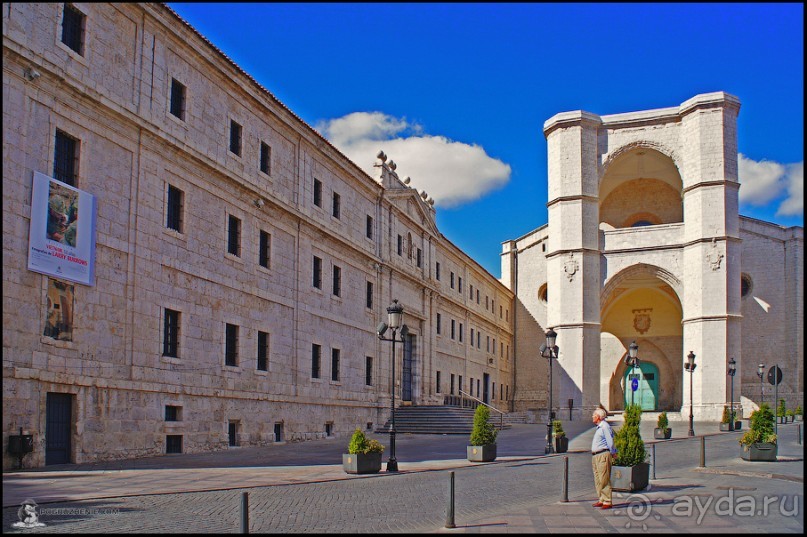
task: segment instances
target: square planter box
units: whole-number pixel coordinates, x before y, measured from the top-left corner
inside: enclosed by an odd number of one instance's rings
[[[671,439],[671,428],[669,427],[665,429],[658,428],[654,428],[654,439]]]
[[[647,463],[640,463],[639,465],[627,467],[623,466],[611,466],[611,485],[613,490],[630,492],[643,490],[649,485],[649,471],[650,465]]]
[[[489,444],[491,445],[477,446],[467,446],[467,457],[470,462],[489,462],[495,460],[497,455],[497,444]]]
[[[346,473],[351,474],[363,474],[376,473],[380,472],[382,463],[382,453],[370,453],[366,454],[343,454],[343,468]]]
[[[778,449],[777,444],[765,443],[755,443],[757,444],[741,445],[741,458],[748,461],[759,461],[776,462]]]
[[[568,437],[564,436],[559,436],[561,437],[555,436],[554,441],[555,453],[564,453],[568,451],[568,447],[569,441]]]
[[[720,423],[719,426],[719,430],[724,432],[731,431],[730,424],[728,423]],[[737,420],[734,424],[734,426],[733,430],[736,431],[741,430],[742,426],[742,422]]]
[[[794,417],[794,421],[797,422],[802,422],[803,420],[803,415],[795,415]]]

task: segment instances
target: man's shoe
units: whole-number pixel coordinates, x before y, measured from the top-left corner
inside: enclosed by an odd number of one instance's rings
[[[591,505],[594,507],[599,507],[603,506],[603,503],[601,501],[597,501],[597,502]]]
[[[610,509],[614,506],[611,504],[602,504],[601,507],[601,509]]]

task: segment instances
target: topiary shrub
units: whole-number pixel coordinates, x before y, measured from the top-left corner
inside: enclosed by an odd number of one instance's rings
[[[797,405],[794,411],[794,415],[802,415],[802,409],[800,405]]]
[[[732,422],[732,414],[731,410],[727,407],[724,406],[721,422],[721,423],[728,424]]]
[[[558,437],[563,437],[565,436],[565,432],[562,426],[562,422],[559,420],[555,420],[552,422],[553,426],[553,436]]]
[[[364,432],[360,428],[356,428],[349,443],[348,452],[350,454],[382,453],[385,448],[381,443],[373,439],[368,440]]]
[[[641,418],[641,406],[637,404],[627,406],[623,414],[624,422],[623,426],[615,434],[614,440],[617,451],[617,455],[614,465],[627,467],[631,466],[635,466],[646,461],[647,453],[640,433],[639,426]]]
[[[490,411],[486,405],[480,405],[475,409],[473,428],[470,437],[470,444],[473,446],[481,446],[495,444],[498,432],[490,421]]]
[[[657,428],[664,430],[666,432],[669,428],[668,419],[666,411],[662,411],[658,417],[657,424]]]
[[[779,403],[777,407],[777,411],[776,415],[780,417],[782,417],[786,415],[786,410],[785,399],[779,399]]]
[[[773,413],[767,403],[762,403],[759,408],[750,415],[750,429],[740,438],[739,443],[743,445],[748,445],[758,443],[771,443],[776,444],[777,438],[775,432],[775,423]]]

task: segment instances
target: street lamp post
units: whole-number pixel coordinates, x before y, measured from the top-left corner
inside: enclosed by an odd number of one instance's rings
[[[550,328],[546,333],[546,343],[541,345],[540,352],[542,357],[548,358],[549,362],[549,398],[548,407],[547,430],[547,442],[545,448],[545,454],[549,454],[553,452],[552,439],[552,422],[554,417],[553,408],[553,396],[552,392],[553,388],[553,374],[552,360],[558,358],[559,347],[555,345],[557,334]]]
[[[696,367],[695,360],[695,355],[691,350],[687,357],[687,361],[684,365],[686,370],[690,373],[690,402],[689,425],[688,437],[692,437],[695,436],[694,429],[693,400],[693,385],[692,380],[694,375],[693,374]]]
[[[632,381],[631,377],[635,377],[635,367],[639,364],[638,353],[638,345],[633,341],[629,347],[628,355],[626,358],[626,363],[631,366],[631,375],[629,375],[630,382],[630,386],[625,386],[631,390],[631,405],[635,404],[634,403],[634,395],[635,391],[633,390]]]
[[[734,377],[736,373],[736,363],[733,356],[728,363],[728,369],[727,373],[731,378],[730,401],[730,416],[729,431],[734,431],[734,426],[735,420],[734,416],[733,393]]]
[[[760,363],[758,366],[757,374],[760,379],[760,395],[761,399],[760,404],[764,403],[764,387],[763,383],[764,371],[765,365]]]
[[[392,342],[391,361],[391,373],[392,377],[391,388],[391,423],[389,431],[390,437],[390,456],[387,463],[387,472],[398,472],[398,466],[395,451],[395,397],[395,350],[396,336],[396,332],[400,329],[400,342],[404,342],[405,338],[408,333],[408,328],[403,322],[403,306],[399,305],[397,299],[394,299],[392,304],[387,308],[388,318],[388,323],[381,322],[377,328],[377,335],[380,340]],[[388,329],[392,329],[392,338],[384,338],[383,335]]]

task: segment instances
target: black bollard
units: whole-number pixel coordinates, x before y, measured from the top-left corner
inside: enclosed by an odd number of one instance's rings
[[[561,502],[569,502],[568,495],[568,485],[569,463],[568,456],[564,456],[564,465],[562,485],[562,495]]]
[[[701,435],[700,452],[700,463],[699,467],[704,468],[705,468],[705,437]]]
[[[654,442],[652,445],[652,472],[651,479],[654,480],[656,479],[656,445]]]
[[[249,519],[248,496],[248,492],[242,492],[241,497],[241,533],[249,533]]]
[[[802,424],[799,424],[798,427],[798,444],[801,445],[802,443]]]
[[[449,472],[450,477],[449,494],[449,499],[447,509],[447,514],[445,526],[447,528],[455,528],[454,501],[455,493],[454,495],[455,489],[454,485],[455,481],[455,475],[454,471]]]

